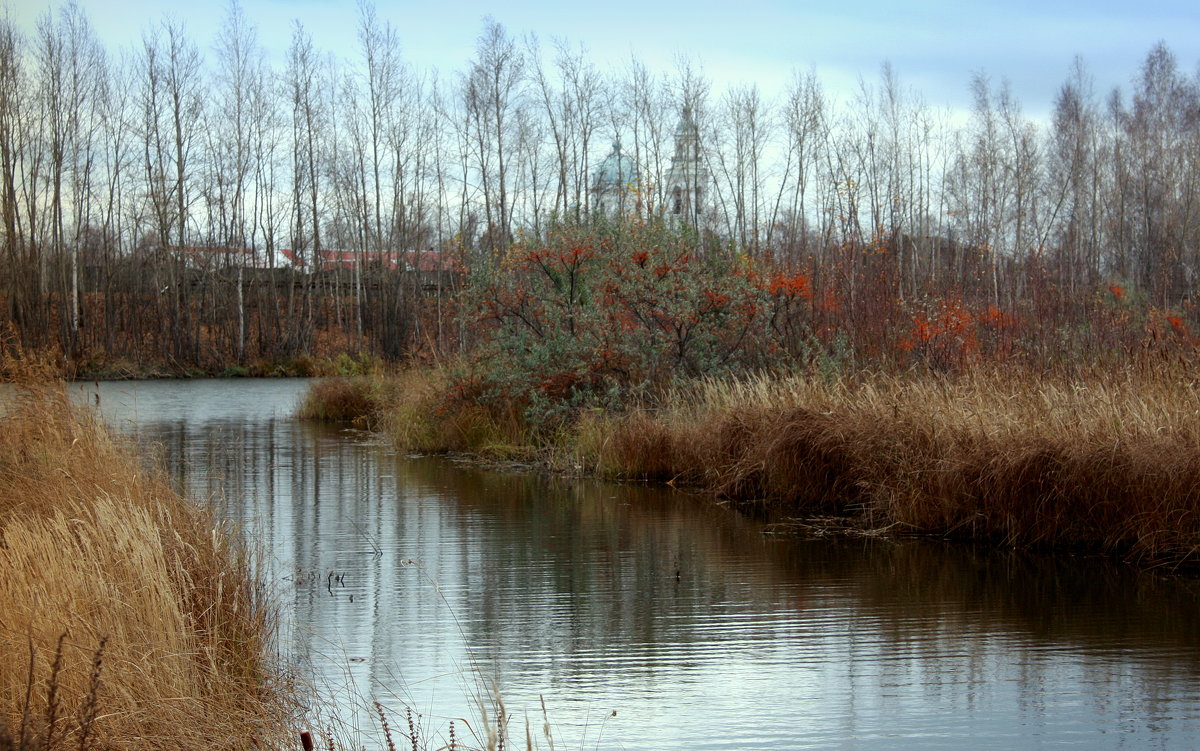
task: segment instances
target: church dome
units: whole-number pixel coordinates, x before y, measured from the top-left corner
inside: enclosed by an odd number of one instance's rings
[[[594,175],[593,188],[596,192],[602,193],[627,189],[636,179],[637,174],[634,160],[630,157],[621,152],[619,144],[614,142],[612,150],[609,154],[600,164]]]

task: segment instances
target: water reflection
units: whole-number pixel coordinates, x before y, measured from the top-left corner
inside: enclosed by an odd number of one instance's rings
[[[786,541],[762,536],[758,524],[678,492],[452,467],[442,460],[405,457],[366,437],[290,420],[299,384],[276,381],[138,385],[132,394],[101,384],[105,414],[145,443],[158,445],[169,470],[193,493],[213,498],[262,542],[288,613],[287,649],[312,665],[327,686],[348,684],[362,697],[412,704],[435,728],[451,717],[477,717],[468,694],[495,683],[519,727],[542,724],[538,698],[544,694],[560,745],[636,749],[713,748],[1000,748],[1083,745],[1098,748],[1185,748],[1200,731],[1200,603],[1195,583],[1148,576],[1108,562],[978,550],[916,541]]]

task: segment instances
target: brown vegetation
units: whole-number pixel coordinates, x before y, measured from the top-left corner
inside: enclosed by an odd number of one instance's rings
[[[629,412],[587,411],[538,443],[472,405],[453,411],[436,408],[431,384],[418,388],[419,374],[409,373],[406,389],[392,389],[391,434],[409,449],[494,451],[496,445],[522,442],[551,467],[617,478],[665,481],[702,488],[730,501],[763,503],[786,514],[855,516],[859,524],[901,532],[981,539],[1016,547],[1050,546],[1121,555],[1143,564],[1190,564],[1200,546],[1200,390],[1186,365],[1156,364],[1070,375],[981,367],[964,374],[911,373],[825,379],[812,375],[695,381]],[[471,435],[487,437],[472,445]]]
[[[288,699],[271,656],[272,617],[241,541],[206,510],[181,499],[164,478],[140,465],[135,457],[89,416],[72,409],[60,386],[43,380],[51,365],[32,362],[19,351],[0,364],[5,377],[0,407],[0,635],[0,748],[119,748],[123,749],[284,747],[287,742]]]
[[[1101,371],[1079,379],[1006,371],[976,372],[960,376],[877,377],[828,384],[800,379],[706,386],[690,412],[673,411],[662,417],[682,443],[694,447],[695,463],[678,470],[730,498],[762,498],[798,512],[856,512],[877,526],[893,525],[916,532],[982,538],[1013,546],[1064,546],[1124,554],[1143,562],[1186,561],[1200,544],[1200,394],[1186,373],[1135,369],[1113,373]]]
[[[298,416],[302,419],[352,423],[361,428],[372,424],[376,409],[375,400],[371,392],[371,383],[365,378],[339,378],[321,379],[312,385],[299,409]]]

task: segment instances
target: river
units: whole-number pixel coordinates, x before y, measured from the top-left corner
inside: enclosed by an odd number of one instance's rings
[[[382,747],[372,702],[382,704],[393,727],[407,732],[406,708],[419,724],[422,748],[445,745],[452,719],[460,745],[482,726],[480,706],[503,702],[514,748],[526,748],[525,731],[545,750],[547,723],[557,749],[1022,749],[1084,747],[1091,749],[1192,749],[1200,736],[1200,582],[1141,572],[1111,561],[983,549],[918,540],[792,540],[763,535],[761,523],[680,491],[467,468],[439,458],[405,456],[372,435],[298,422],[291,415],[306,384],[301,380],[196,380],[71,385],[81,402],[98,403],[105,419],[157,457],[188,493],[216,504],[250,536],[281,612],[280,652],[336,706],[338,732],[369,748]]]

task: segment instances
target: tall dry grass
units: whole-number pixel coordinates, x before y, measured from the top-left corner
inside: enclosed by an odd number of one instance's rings
[[[532,433],[513,411],[478,405],[451,393],[454,389],[453,365],[409,369],[390,374],[373,376],[372,391],[376,400],[376,426],[403,449],[428,453],[469,452],[500,459],[524,458],[538,450]]]
[[[297,414],[301,419],[334,422],[346,422],[361,428],[369,427],[374,423],[378,408],[372,389],[372,381],[366,378],[333,377],[316,381],[308,390]]]
[[[662,408],[613,421],[595,463],[598,467],[627,465],[630,475],[675,476],[736,500],[762,500],[793,513],[855,514],[870,524],[929,534],[981,538],[1016,547],[1048,545],[1122,554],[1146,563],[1190,561],[1200,549],[1200,387],[1187,370],[1149,367],[1066,375],[979,369],[964,375],[907,374],[826,381],[807,377],[757,378],[734,382],[703,381],[666,397]]]
[[[146,468],[89,415],[71,407],[60,384],[44,380],[49,370],[8,343],[0,369],[5,376],[0,413],[0,714],[0,748],[274,748],[289,745],[289,693],[272,658],[273,621],[243,544],[208,511],[181,499],[164,478]]]
[[[588,410],[537,447],[543,460],[555,468],[615,478],[653,480],[696,486],[735,501],[756,501],[794,515],[842,515],[876,528],[981,539],[1013,547],[1056,546],[1121,555],[1145,564],[1193,564],[1200,549],[1200,387],[1189,365],[1158,361],[1119,368],[1078,368],[1068,373],[978,368],[962,374],[915,372],[896,375],[860,374],[829,379],[809,374],[692,381],[656,398],[654,403],[622,413]],[[398,389],[390,411],[391,433],[403,447],[473,450],[464,422],[478,435],[512,434],[465,408],[440,413],[432,377],[420,374],[424,389]]]

